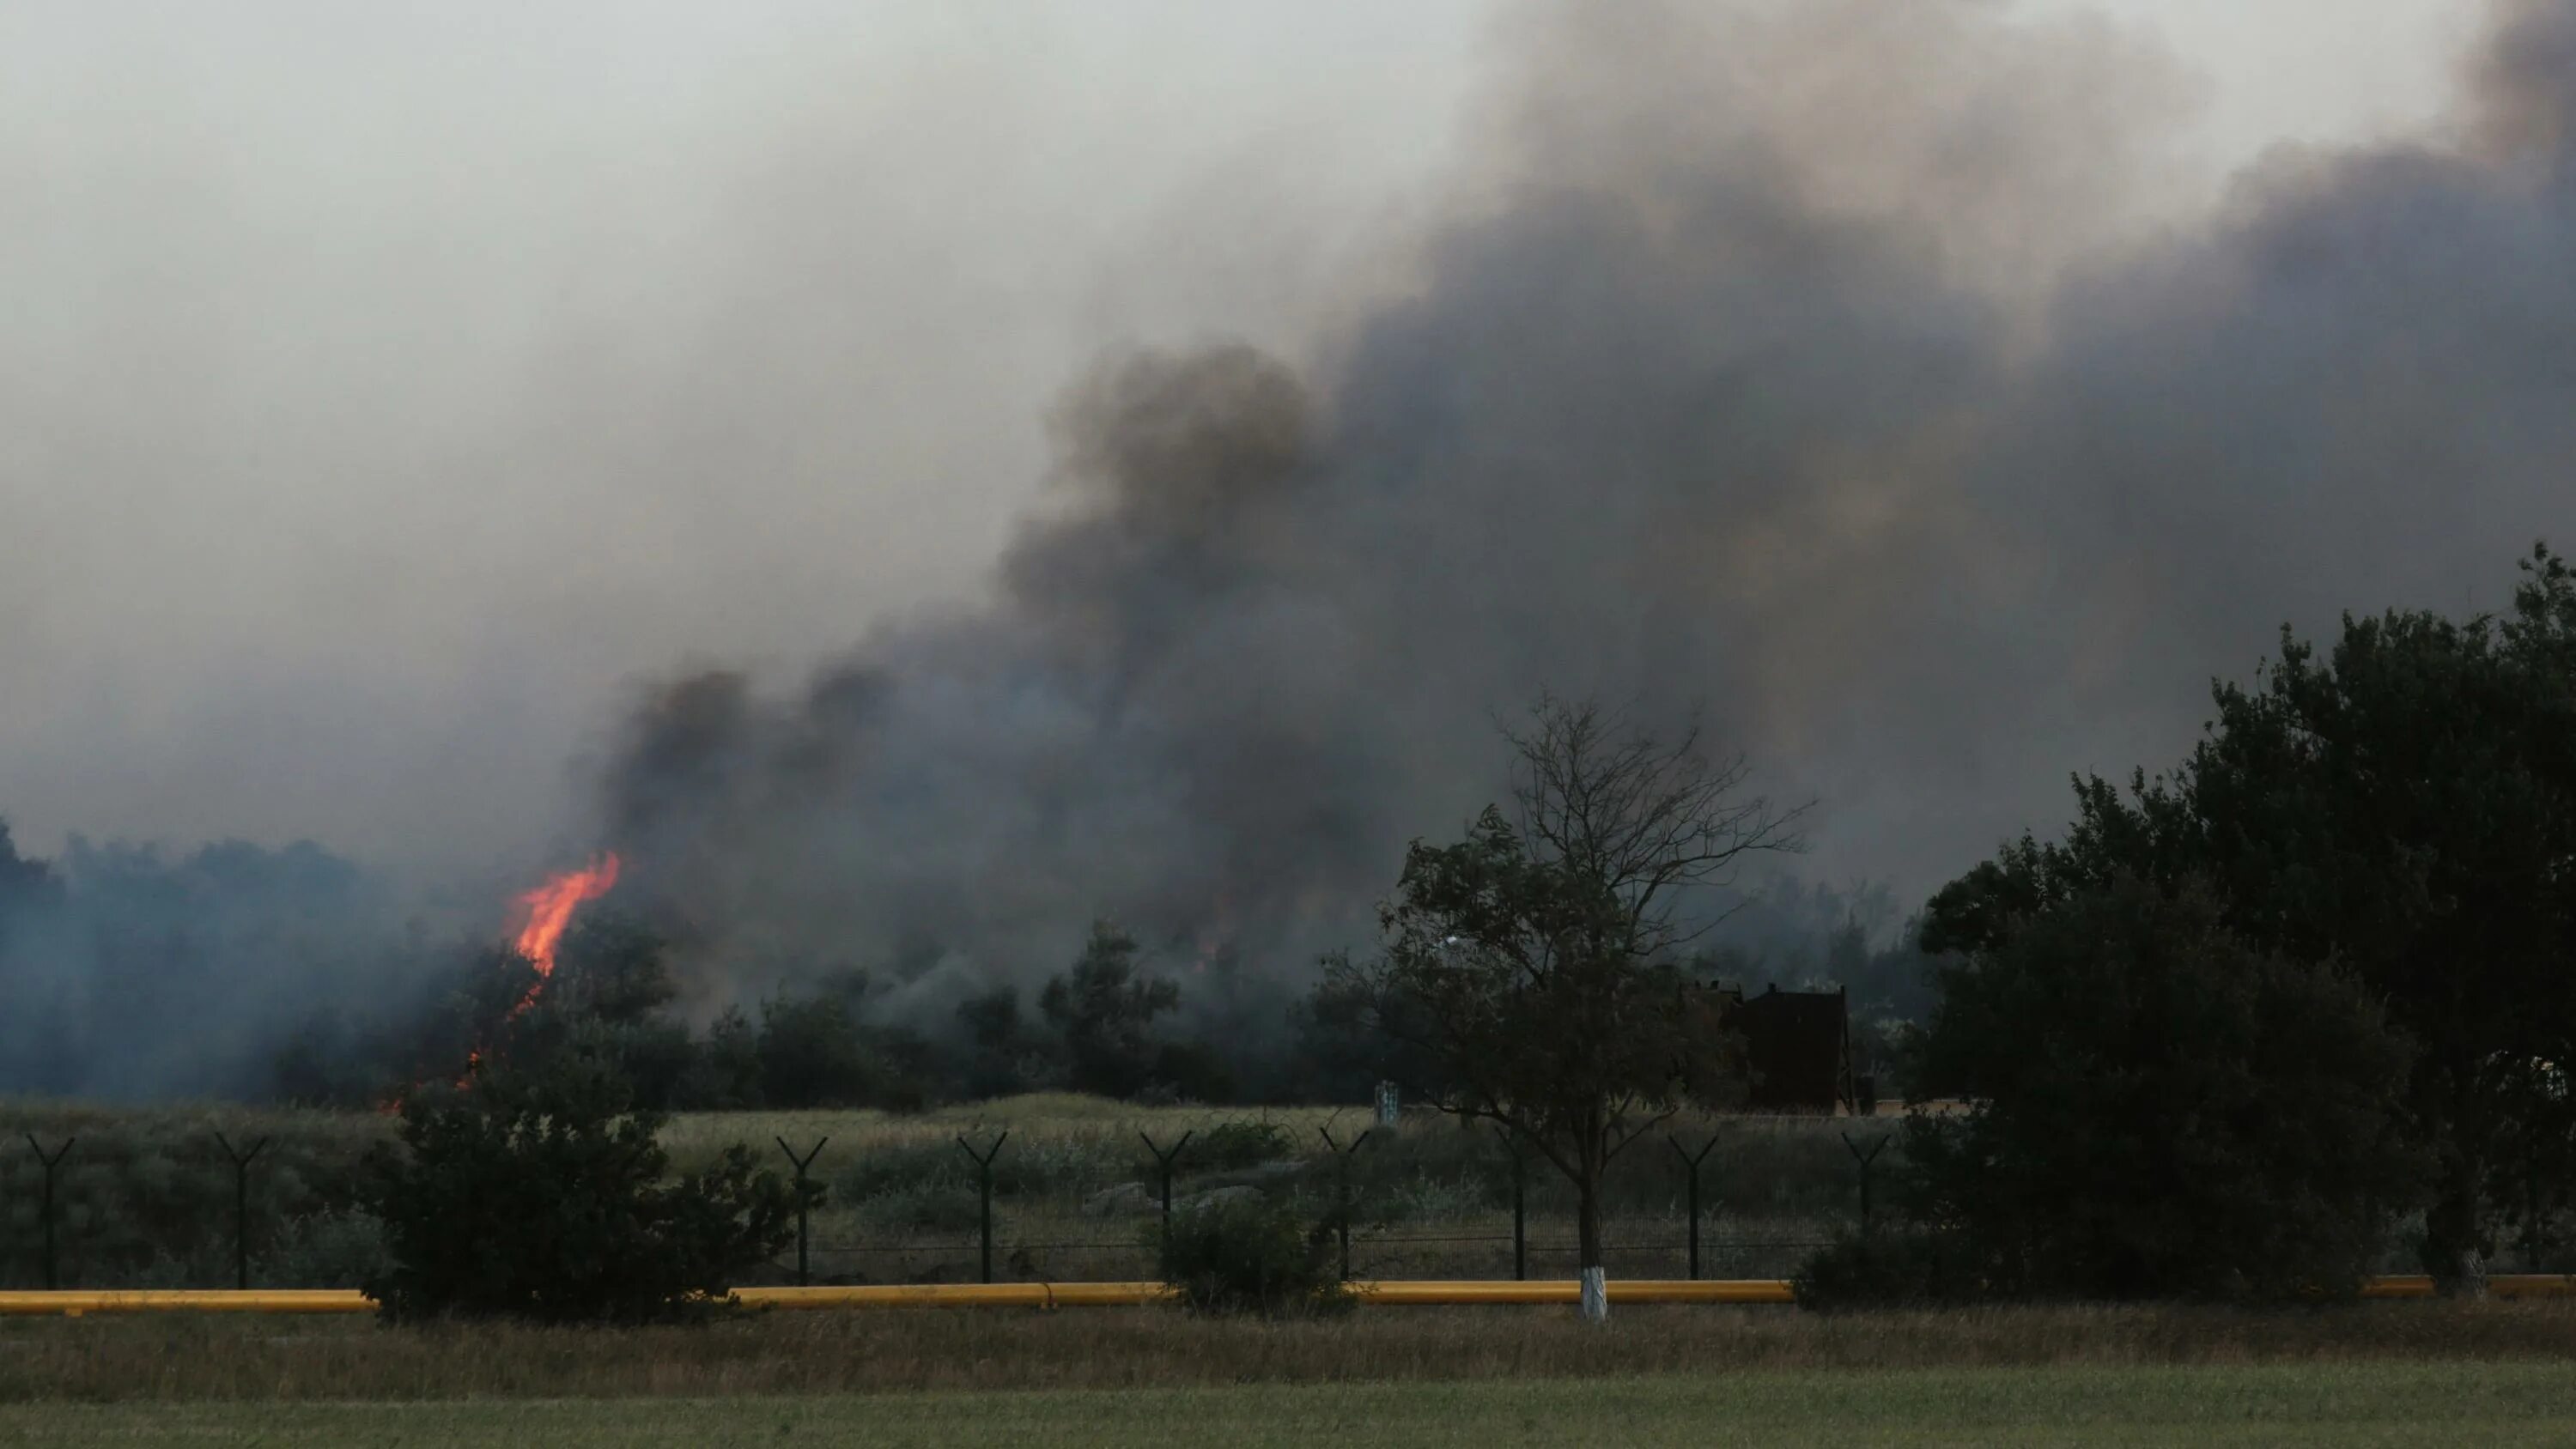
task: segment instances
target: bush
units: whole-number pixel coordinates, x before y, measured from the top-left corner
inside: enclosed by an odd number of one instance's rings
[[[1193,1140],[1185,1156],[1191,1168],[1209,1171],[1234,1171],[1296,1156],[1296,1141],[1284,1126],[1266,1121],[1237,1121],[1224,1123]]]
[[[1258,1200],[1235,1200],[1210,1203],[1175,1214],[1168,1241],[1160,1241],[1164,1277],[1191,1310],[1206,1313],[1258,1313],[1270,1316],[1340,1309],[1351,1301],[1347,1289],[1334,1274],[1321,1235],[1309,1232],[1292,1210]],[[1149,1245],[1160,1240],[1159,1230],[1147,1230]]]
[[[1966,1246],[1939,1231],[1915,1228],[1869,1235],[1845,1234],[1807,1259],[1792,1277],[1799,1307],[1813,1311],[1879,1308],[1911,1308],[1958,1305],[1987,1296],[1988,1284],[1973,1271]]]
[[[1903,1139],[1916,1221],[1954,1230],[1988,1280],[2021,1297],[2287,1299],[2352,1293],[2383,1245],[2390,1220],[2419,1196],[2422,1165],[2401,1139],[2408,1054],[2371,995],[2342,974],[2254,951],[2229,933],[2209,892],[2187,885],[2175,894],[2127,877],[2031,916],[2006,943],[1942,971],[1943,997],[1923,1044],[1925,1082],[1980,1102],[1965,1116],[1909,1118]]]
[[[383,1225],[371,1215],[353,1209],[316,1215],[296,1221],[280,1229],[277,1246],[255,1266],[263,1282],[300,1287],[354,1288],[384,1276],[393,1266],[386,1249]]]
[[[402,1107],[402,1151],[380,1145],[363,1164],[362,1196],[383,1227],[391,1267],[365,1285],[390,1320],[412,1320],[443,1315],[518,1317],[542,1322],[637,1321],[693,1316],[742,1271],[777,1253],[791,1236],[795,1191],[738,1146],[727,1150],[710,1169],[664,1184],[667,1157],[656,1141],[662,1117],[634,1107],[632,1086],[597,1056],[570,1054],[548,1060],[540,1074],[488,1071],[465,1093],[438,1091],[413,1097]]]

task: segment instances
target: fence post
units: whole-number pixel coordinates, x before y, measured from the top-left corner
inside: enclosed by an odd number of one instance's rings
[[[1847,1148],[1859,1164],[1860,1214],[1861,1235],[1865,1240],[1870,1236],[1872,1227],[1871,1200],[1872,1169],[1875,1159],[1883,1150],[1889,1139],[1883,1135],[1876,1139],[1865,1154],[1849,1133],[1841,1133]]]
[[[1512,1176],[1514,1279],[1519,1282],[1526,1279],[1525,1193],[1526,1182],[1524,1154],[1505,1129],[1497,1124],[1495,1131],[1510,1161]]]
[[[828,1137],[819,1138],[811,1150],[800,1158],[781,1136],[773,1137],[793,1166],[797,1203],[797,1286],[807,1286],[809,1281],[809,1249],[808,1220],[810,1201],[808,1186],[808,1168],[828,1143]]]
[[[979,1168],[979,1206],[980,1280],[988,1284],[992,1282],[992,1162],[1007,1140],[1008,1128],[999,1133],[987,1150],[979,1156],[961,1133],[956,1139],[957,1144]]]
[[[1193,1128],[1184,1132],[1168,1151],[1158,1146],[1149,1135],[1140,1130],[1138,1134],[1158,1163],[1160,1186],[1161,1255],[1164,1261],[1158,1265],[1158,1271],[1168,1266],[1169,1239],[1172,1216],[1172,1181],[1175,1160],[1195,1133]]]
[[[236,1151],[222,1132],[214,1131],[215,1139],[236,1170],[236,1289],[246,1291],[248,1287],[247,1258],[247,1175],[249,1167],[269,1143],[270,1138],[264,1135],[245,1152]]]
[[[1351,1212],[1349,1181],[1350,1156],[1373,1135],[1374,1129],[1365,1130],[1345,1148],[1335,1140],[1328,1125],[1318,1125],[1318,1132],[1337,1157],[1337,1218],[1340,1265],[1340,1279],[1346,1282],[1351,1278],[1349,1229]]]
[[[61,1147],[48,1156],[32,1133],[25,1133],[25,1137],[43,1168],[41,1208],[44,1285],[48,1291],[58,1289],[55,1211],[55,1194],[56,1168],[74,1144],[77,1138],[66,1138]]]
[[[1700,1276],[1700,1166],[1717,1144],[1718,1138],[1713,1134],[1696,1154],[1681,1148],[1677,1140],[1668,1135],[1668,1143],[1685,1164],[1687,1170],[1688,1244],[1688,1277],[1695,1282]]]

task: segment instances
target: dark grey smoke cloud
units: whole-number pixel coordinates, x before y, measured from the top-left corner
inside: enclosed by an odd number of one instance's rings
[[[1227,344],[1114,354],[1069,389],[1057,420],[1057,495],[999,560],[988,605],[877,629],[791,698],[720,671],[678,677],[639,707],[603,772],[601,834],[635,856],[639,887],[683,923],[708,991],[724,994],[830,965],[911,978],[926,1008],[982,979],[1026,980],[1064,964],[1094,913],[1118,918],[1185,961],[1228,943],[1281,972],[1361,932],[1410,835],[1446,833],[1495,788],[1491,718],[1544,688],[1601,694],[1668,717],[1695,705],[1786,794],[1820,794],[1822,865],[1887,873],[1919,893],[2024,825],[2059,818],[2066,771],[2169,761],[2186,745],[2212,674],[2244,674],[2284,620],[2316,630],[2345,608],[2495,604],[2533,536],[2576,536],[2576,0],[2512,3],[2469,72],[2458,134],[2356,150],[2276,152],[2242,177],[2215,218],[2138,242],[2132,225],[2181,89],[2163,60],[2094,25],[2025,26],[1989,4],[1820,2],[1792,7],[1623,6],[1530,11],[1510,28],[1511,78],[1478,113],[1450,204],[1402,286],[1372,277],[1326,345],[1294,361]]]

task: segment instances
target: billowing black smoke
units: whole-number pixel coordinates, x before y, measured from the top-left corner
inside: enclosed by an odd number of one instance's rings
[[[878,628],[793,699],[762,698],[724,672],[676,679],[639,708],[605,777],[603,828],[682,936],[710,995],[851,965],[913,981],[926,1009],[984,979],[1027,981],[1064,965],[1095,914],[1117,918],[1183,963],[1227,945],[1282,972],[1361,934],[1409,836],[1448,832],[1496,786],[1492,717],[1545,688],[1606,696],[1668,718],[1695,706],[1784,793],[1821,795],[1821,855],[1926,888],[2026,822],[2054,818],[2065,772],[2174,757],[2213,675],[2243,673],[2285,619],[2313,629],[2344,608],[2493,603],[2532,537],[2576,535],[2576,1],[2506,5],[2455,135],[2362,151],[2277,153],[2243,177],[2215,219],[2141,242],[2131,227],[2169,95],[2162,65],[2099,26],[2025,27],[1986,4],[1812,0],[1796,5],[1567,7],[1516,22],[1517,70],[1479,117],[1453,202],[1407,266],[1297,363],[1229,345],[1116,355],[1070,389],[1059,416],[1060,495],[1000,559],[987,607]]]

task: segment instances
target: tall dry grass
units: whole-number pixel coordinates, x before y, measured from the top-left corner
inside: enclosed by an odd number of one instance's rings
[[[801,1150],[830,1139],[814,1170],[831,1194],[813,1221],[815,1269],[829,1281],[954,1281],[975,1272],[976,1171],[954,1140],[1011,1134],[995,1165],[998,1266],[1010,1278],[1129,1278],[1151,1271],[1139,1214],[1086,1212],[1093,1197],[1126,1183],[1157,1185],[1141,1131],[1165,1146],[1196,1133],[1179,1164],[1178,1196],[1240,1180],[1246,1162],[1213,1162],[1205,1149],[1220,1131],[1252,1122],[1273,1128],[1289,1173],[1262,1179],[1319,1219],[1337,1202],[1341,1167],[1316,1129],[1327,1126],[1345,1144],[1372,1124],[1366,1109],[1154,1107],[1052,1092],[900,1115],[873,1111],[692,1114],[675,1118],[664,1135],[676,1170],[693,1170],[739,1142],[783,1172],[777,1137]],[[63,1282],[86,1287],[219,1286],[231,1282],[231,1174],[211,1136],[220,1129],[238,1145],[273,1139],[252,1174],[253,1283],[269,1286],[355,1286],[381,1254],[369,1220],[351,1211],[351,1170],[364,1149],[391,1136],[392,1122],[374,1114],[181,1106],[133,1109],[19,1099],[0,1101],[0,1287],[38,1284],[37,1164],[17,1134],[28,1130],[49,1145],[77,1136],[58,1190]],[[1397,1132],[1379,1131],[1347,1163],[1358,1231],[1353,1267],[1366,1276],[1507,1276],[1511,1270],[1509,1161],[1491,1132],[1414,1111]],[[1847,1120],[1688,1117],[1669,1129],[1694,1149],[1714,1132],[1722,1142],[1705,1169],[1705,1273],[1772,1277],[1792,1270],[1800,1250],[1849,1218],[1855,1181],[1839,1134]],[[1613,1169],[1606,1193],[1613,1270],[1627,1277],[1683,1273],[1684,1181],[1660,1136],[1640,1142]],[[1527,1170],[1533,1273],[1571,1273],[1572,1195],[1544,1163]]]

